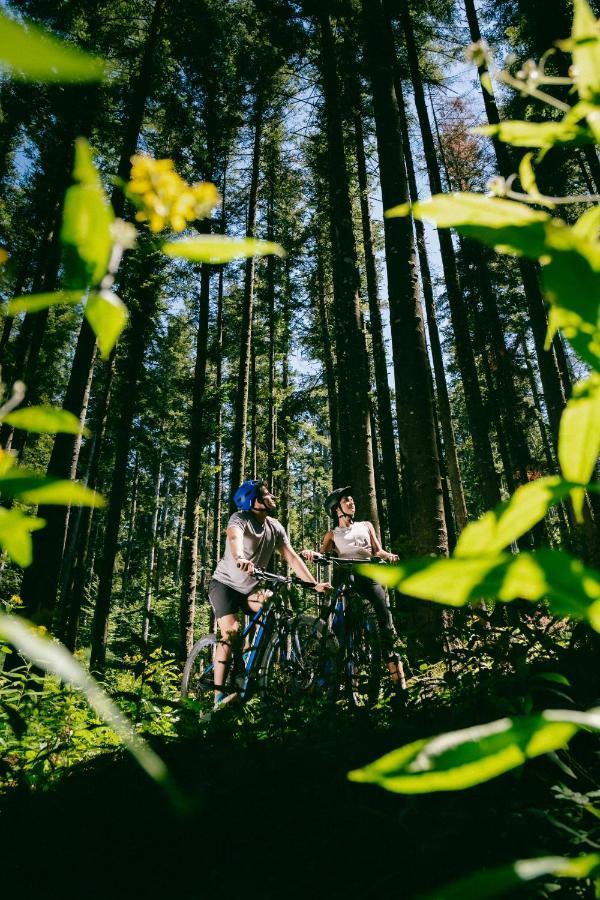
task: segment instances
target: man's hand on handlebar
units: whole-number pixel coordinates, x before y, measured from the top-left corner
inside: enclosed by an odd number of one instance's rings
[[[241,557],[239,557],[236,562],[237,562],[237,567],[243,571],[246,574],[251,576],[254,572],[256,567],[252,561]]]
[[[333,590],[333,585],[328,582],[320,582],[315,584],[314,588],[316,592],[320,593],[324,593],[328,591]]]

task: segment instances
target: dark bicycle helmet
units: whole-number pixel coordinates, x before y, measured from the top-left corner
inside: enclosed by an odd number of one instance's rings
[[[325,507],[328,513],[333,519],[337,519],[337,515],[336,510],[342,497],[352,495],[352,486],[349,485],[342,488],[337,488],[329,493],[325,501]]]
[[[235,493],[233,499],[239,511],[251,511],[254,501],[259,495],[259,488],[260,482],[257,480],[245,480],[239,487]]]

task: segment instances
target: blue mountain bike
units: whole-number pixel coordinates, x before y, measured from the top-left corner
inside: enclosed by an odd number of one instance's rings
[[[327,691],[330,697],[335,698],[342,694],[356,710],[368,708],[378,702],[383,666],[383,659],[378,621],[370,605],[357,591],[354,585],[354,565],[367,562],[386,565],[381,559],[348,559],[315,553],[312,560],[318,564],[332,564],[341,570],[341,579],[328,604],[321,608],[320,618],[327,624],[327,632],[318,632],[315,642],[322,641],[319,668],[320,678],[327,680]]]
[[[230,698],[244,702],[258,693],[269,701],[286,704],[295,702],[304,696],[322,690],[321,660],[324,649],[331,655],[334,639],[323,621],[306,613],[294,611],[282,589],[294,583],[307,588],[314,587],[294,577],[286,577],[255,568],[254,574],[260,586],[270,589],[272,594],[258,611],[252,615],[242,633],[238,648],[234,648],[233,657],[226,680],[224,693]],[[215,652],[221,638],[209,633],[195,643],[185,663],[181,688],[181,697],[195,700],[201,713],[208,713],[214,705],[214,666]]]

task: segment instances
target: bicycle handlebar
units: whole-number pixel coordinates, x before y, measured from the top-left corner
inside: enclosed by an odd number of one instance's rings
[[[288,585],[294,583],[298,584],[306,588],[310,588],[314,589],[315,585],[311,582],[307,582],[293,575],[288,577],[275,574],[259,568],[255,567],[251,577],[255,577],[260,581],[270,582],[275,585]]]
[[[343,566],[343,565],[370,564],[388,565],[387,561],[380,558],[381,557],[361,558],[347,558],[314,552],[313,555],[312,561],[319,563],[331,563]]]

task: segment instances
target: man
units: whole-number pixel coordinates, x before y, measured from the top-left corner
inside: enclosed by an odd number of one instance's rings
[[[276,508],[276,500],[265,481],[247,480],[235,491],[234,502],[239,510],[229,518],[225,553],[216,568],[208,590],[208,594],[222,638],[218,644],[215,656],[215,704],[222,702],[225,697],[224,687],[232,655],[232,643],[236,643],[240,628],[239,613],[255,613],[266,598],[266,592],[255,593],[257,581],[253,576],[255,568],[265,568],[276,549],[299,578],[315,587],[321,593],[331,588],[330,583],[317,583],[304,562],[292,548],[284,526],[270,515]]]

